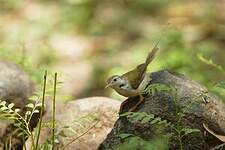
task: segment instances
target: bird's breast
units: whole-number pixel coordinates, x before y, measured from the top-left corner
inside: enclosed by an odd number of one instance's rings
[[[115,88],[116,92],[123,96],[127,97],[131,97],[139,95],[139,94],[138,90],[131,89],[127,89],[117,88],[116,89]]]

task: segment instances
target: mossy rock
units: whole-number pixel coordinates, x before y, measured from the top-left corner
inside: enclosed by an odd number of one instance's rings
[[[194,129],[200,131],[184,135],[181,142],[184,150],[208,149],[223,143],[209,133],[207,133],[203,126],[203,123],[207,125],[210,129],[219,134],[225,135],[225,105],[221,99],[211,93],[203,86],[181,74],[178,74],[167,70],[151,73],[152,82],[151,80],[150,85],[157,84],[167,85],[167,86],[176,88],[176,101],[174,101],[174,95],[164,91],[158,91],[145,95],[145,100],[138,108],[137,112],[144,112],[147,114],[154,114],[154,116],[171,123],[171,126],[166,126],[161,129],[158,123],[153,124],[149,122],[144,124],[137,122],[131,122],[127,117],[121,116],[119,118],[116,122],[113,128],[106,138],[98,148],[100,150],[110,150],[119,148],[126,140],[120,138],[120,135],[124,133],[139,137],[146,141],[150,141],[160,136],[170,135],[168,143],[169,149],[180,149],[179,136],[175,130],[178,126],[178,118],[182,118],[179,122],[181,128]],[[127,99],[127,103],[121,109],[121,114],[128,111],[139,99],[139,97],[132,97]],[[178,117],[180,112],[182,112],[183,117]],[[132,150],[136,150],[135,146]]]

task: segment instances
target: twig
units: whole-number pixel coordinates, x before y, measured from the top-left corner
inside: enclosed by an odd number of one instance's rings
[[[83,133],[72,140],[66,144],[63,148],[64,149],[69,145],[78,139],[86,134],[97,125],[97,122],[98,124],[100,120],[97,121]]]
[[[207,131],[215,137],[221,141],[225,143],[225,136],[224,135],[220,135],[215,133],[211,130],[203,123],[203,126],[206,130]]]
[[[23,134],[23,144],[24,150],[27,150],[25,141],[24,132]]]
[[[38,130],[36,142],[35,149],[37,150],[38,148],[39,137],[40,135],[41,129],[42,119],[44,108],[44,102],[45,98],[46,86],[47,75],[47,71],[45,71],[44,78],[43,91],[42,95],[43,93],[42,98],[42,104],[40,113],[40,117]]]
[[[9,150],[13,149],[12,148],[12,134],[9,138]]]
[[[211,150],[220,150],[221,147],[223,149],[225,145],[225,143],[218,145],[210,149]]]
[[[55,73],[54,80],[54,91],[53,95],[54,93],[53,98],[53,110],[52,119],[53,117],[52,122],[52,150],[54,150],[54,147],[55,143],[54,145],[55,141],[55,105],[56,93],[57,79],[57,73]]]

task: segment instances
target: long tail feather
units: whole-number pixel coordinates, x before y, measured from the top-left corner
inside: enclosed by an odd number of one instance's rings
[[[155,58],[157,51],[158,53],[159,48],[156,46],[155,46],[150,53],[149,53],[145,63],[147,68],[147,66],[148,66],[151,61]]]
[[[159,38],[159,39],[156,43],[151,52],[149,53],[147,58],[145,62],[146,67],[147,69],[147,67],[155,57],[155,56],[158,51],[159,50],[158,45],[162,38],[165,33],[165,31],[169,26],[171,24],[168,23],[165,28],[164,28],[162,33]]]

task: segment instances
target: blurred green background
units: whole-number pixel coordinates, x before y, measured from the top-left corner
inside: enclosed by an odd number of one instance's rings
[[[162,69],[169,69],[186,75],[210,88],[215,84],[225,79],[225,73],[218,68],[225,67],[225,1],[198,0],[194,1],[190,0],[181,1],[177,0],[0,0],[0,58],[15,62],[23,67],[39,85],[41,83],[43,72],[46,69],[59,72],[62,83],[60,93],[63,95],[73,96],[66,100],[77,98],[92,96],[100,96],[104,95],[120,99],[123,98],[111,90],[104,90],[105,81],[109,75],[123,73],[135,67],[144,61],[147,54],[165,30],[163,37],[159,45],[160,51],[155,60],[149,68],[149,71],[156,71]],[[169,23],[171,24],[166,30],[165,27]],[[210,58],[213,62],[210,66]],[[213,67],[216,63],[218,67]]]

